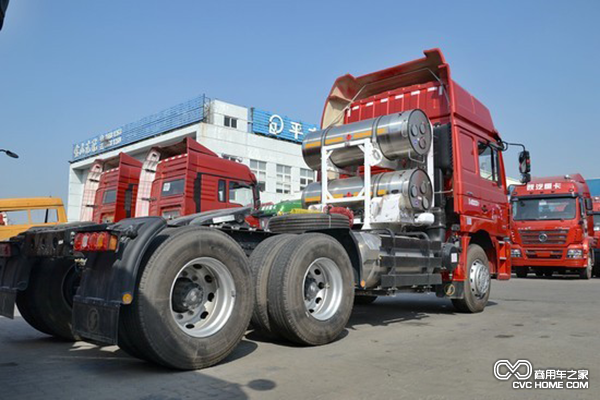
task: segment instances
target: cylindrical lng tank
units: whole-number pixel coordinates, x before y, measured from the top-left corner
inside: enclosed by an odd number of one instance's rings
[[[425,171],[421,169],[411,169],[385,173],[372,176],[371,197],[379,197],[390,194],[400,194],[403,208],[410,209],[417,212],[423,212],[429,210],[432,204],[433,192],[431,181]],[[328,192],[337,199],[358,195],[364,186],[363,176],[332,180],[328,182]],[[321,204],[321,182],[313,182],[302,191],[302,204],[305,209],[312,204]],[[351,208],[359,208],[363,206],[362,202],[351,203],[350,201],[345,205]]]
[[[383,116],[345,125],[331,127],[324,130],[312,132],[306,135],[302,145],[303,157],[308,166],[316,171],[321,169],[321,148],[323,144],[329,145],[354,141],[367,138],[372,138],[375,145],[381,152],[384,158],[388,160],[406,159],[410,157],[415,158],[425,155],[429,152],[433,140],[431,124],[423,110],[416,109]],[[333,164],[339,168],[361,165],[364,163],[364,153],[356,146],[338,148],[332,152],[331,157]]]

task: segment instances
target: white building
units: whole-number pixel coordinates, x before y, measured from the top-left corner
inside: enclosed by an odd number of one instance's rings
[[[255,174],[261,186],[261,199],[263,203],[299,198],[303,187],[314,180],[314,173],[304,163],[301,152],[301,143],[304,133],[317,128],[317,126],[272,113],[236,105],[217,100],[209,100],[202,96],[107,133],[73,145],[73,159],[70,165],[68,208],[68,221],[77,221],[80,217],[84,185],[90,168],[96,159],[108,159],[122,152],[143,161],[151,147],[169,145],[180,141],[186,137],[191,137],[221,156],[247,164]]]

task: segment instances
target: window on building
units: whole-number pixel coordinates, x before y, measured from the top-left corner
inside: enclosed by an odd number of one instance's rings
[[[225,116],[224,119],[224,125],[227,127],[229,127],[237,129],[237,118],[234,118],[229,116]]]
[[[497,150],[493,148],[488,144],[480,142],[478,145],[478,152],[479,172],[481,177],[487,180],[495,182],[499,182],[498,159],[498,154]]]
[[[309,169],[301,168],[300,171],[300,190],[302,190],[309,184],[313,182],[314,182],[314,171]]]
[[[276,191],[276,193],[288,194],[291,193],[291,167],[283,165],[277,164],[276,169],[277,167]]]
[[[226,200],[226,181],[224,180],[219,180],[218,183],[218,201],[221,202],[225,202]]]
[[[256,177],[257,178],[259,191],[264,192],[266,188],[267,172],[266,174],[267,163],[263,161],[254,160],[250,159],[250,168]]]

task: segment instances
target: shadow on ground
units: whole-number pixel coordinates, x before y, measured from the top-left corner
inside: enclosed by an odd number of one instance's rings
[[[204,371],[176,371],[134,358],[115,346],[99,346],[85,342],[68,342],[36,333],[21,325],[22,336],[0,331],[0,340],[11,349],[0,357],[0,386],[2,390],[1,398],[24,398],[43,392],[49,381],[61,382],[60,390],[53,390],[53,396],[60,398],[121,398],[147,400],[168,400],[205,398],[244,399],[248,398],[247,392],[257,391],[264,392],[277,388],[275,381],[267,379],[254,379],[244,384],[234,383],[205,374]],[[257,348],[257,344],[247,340],[243,340],[236,348],[219,366],[233,362],[250,354]],[[26,324],[21,318],[17,318],[12,324]],[[90,391],[94,394],[89,397]]]

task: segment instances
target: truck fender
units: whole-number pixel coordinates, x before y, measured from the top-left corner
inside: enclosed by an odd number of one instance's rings
[[[133,299],[137,282],[138,273],[145,255],[156,236],[167,227],[167,223],[162,217],[142,217],[122,220],[113,225],[109,226],[109,230],[119,234],[120,238],[119,247],[117,253],[90,253],[83,269],[81,284],[77,293],[74,298],[73,311],[73,328],[75,333],[87,338],[106,343],[117,343],[119,312],[121,304],[129,304]]]

